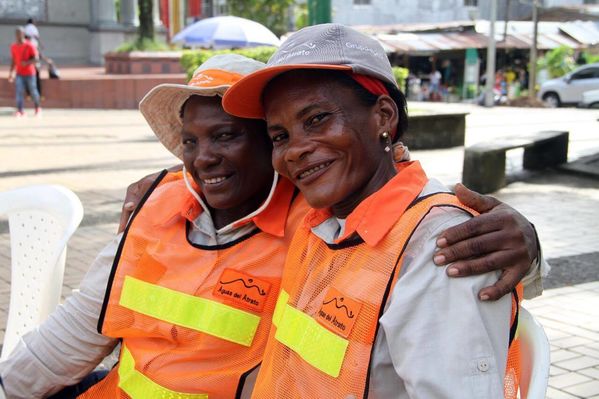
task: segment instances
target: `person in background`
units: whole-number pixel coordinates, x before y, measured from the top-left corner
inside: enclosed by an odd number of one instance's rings
[[[35,106],[35,112],[36,116],[41,116],[40,97],[37,87],[36,78],[36,70],[35,66],[39,59],[39,56],[36,48],[30,41],[25,38],[25,33],[24,28],[18,27],[15,32],[16,41],[11,46],[11,66],[9,71],[8,82],[15,82],[16,101],[17,109],[15,116],[20,117],[24,116],[24,108],[25,90],[27,87]]]
[[[36,48],[40,59],[43,59],[42,53],[42,49],[39,35],[39,31],[34,22],[32,18],[29,18],[24,28],[25,36]],[[36,82],[39,95],[42,96],[42,84],[40,76],[40,69],[41,65],[38,61],[35,65],[36,73]],[[31,96],[30,90],[26,90],[29,96]]]
[[[24,28],[25,35],[29,40],[36,48],[38,52],[39,59],[44,62],[49,66],[49,70],[57,70],[52,60],[44,56],[44,47],[42,43],[39,31],[32,18],[29,18]],[[42,97],[42,86],[40,70],[41,70],[41,63],[39,62],[35,64],[36,70],[36,81],[39,95]]]
[[[41,46],[40,36],[39,31],[34,22],[32,18],[28,18],[26,26],[25,24],[24,31],[25,35],[29,38],[30,42],[41,52],[42,47]]]
[[[440,72],[436,68],[433,63],[433,69],[429,75],[430,83],[430,101],[440,101],[441,99],[440,88],[442,76]]]

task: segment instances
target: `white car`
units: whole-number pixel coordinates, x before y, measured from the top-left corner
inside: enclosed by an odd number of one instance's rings
[[[557,107],[568,104],[574,105],[578,104],[582,101],[584,92],[595,90],[599,90],[599,63],[596,63],[583,66],[569,73],[562,77],[550,80],[543,83],[538,94],[539,99],[543,100],[548,107]]]
[[[583,93],[583,98],[581,102],[579,103],[579,107],[588,108],[599,108],[599,90],[592,90]]]

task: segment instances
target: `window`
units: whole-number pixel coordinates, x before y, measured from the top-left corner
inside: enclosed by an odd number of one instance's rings
[[[478,0],[464,0],[464,6],[469,7],[477,7],[478,5]]]
[[[599,78],[599,68],[588,68],[574,74],[571,79],[574,80],[581,80],[586,79]]]
[[[371,0],[353,0],[353,4],[356,5],[371,5]]]

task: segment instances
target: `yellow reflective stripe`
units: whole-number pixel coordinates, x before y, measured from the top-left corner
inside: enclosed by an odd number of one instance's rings
[[[277,330],[275,336],[277,340],[291,349],[307,362],[319,370],[333,377],[338,377],[349,341],[335,334],[319,324],[315,319],[287,304],[278,322]]]
[[[118,367],[119,383],[119,388],[124,391],[127,395],[133,399],[208,399],[208,394],[198,394],[182,393],[170,390],[159,385],[135,369],[135,362],[133,357],[127,347],[123,345],[122,350],[122,356]]]
[[[273,315],[272,319],[272,323],[274,326],[278,326],[279,320],[281,319],[282,315],[282,314],[289,299],[289,295],[285,290],[281,290],[279,295]]]
[[[246,346],[250,346],[252,342],[260,321],[260,317],[255,315],[218,302],[198,297],[142,281],[126,275],[124,282],[119,304],[124,307],[151,317],[208,334],[219,338]]]

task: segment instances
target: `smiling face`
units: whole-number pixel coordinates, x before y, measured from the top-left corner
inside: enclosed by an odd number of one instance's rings
[[[286,73],[273,80],[264,92],[264,106],[269,135],[273,141],[273,165],[278,172],[289,179],[300,189],[311,206],[317,208],[330,208],[337,217],[345,217],[366,197],[380,188],[393,176],[394,170],[391,156],[383,150],[384,146],[379,136],[397,123],[397,109],[389,96],[382,96],[371,106],[365,105],[354,89],[334,78],[335,73],[330,72],[298,70]]]
[[[246,215],[258,208],[266,198],[272,185],[273,171],[270,159],[271,146],[264,130],[264,122],[237,118],[229,115],[222,109],[220,96],[210,97],[192,96],[185,104],[183,111],[183,125],[181,137],[183,145],[183,159],[186,168],[200,188],[203,195],[210,207],[217,210],[227,210],[231,213],[230,222]]]

